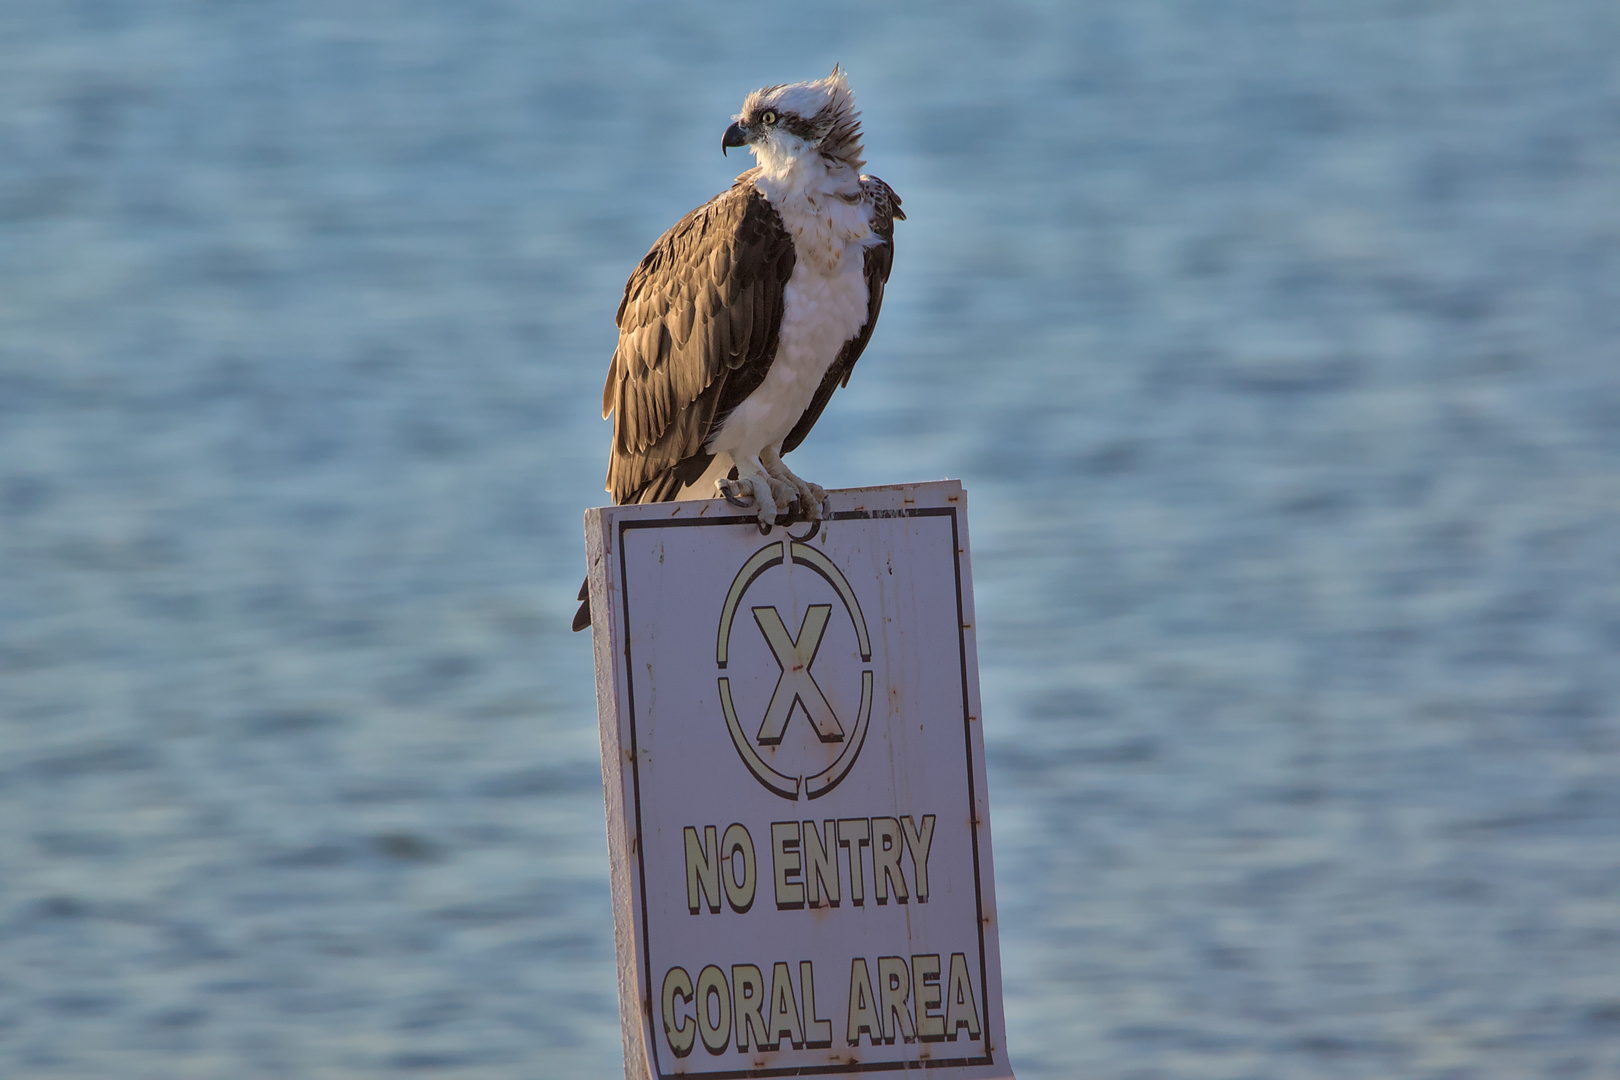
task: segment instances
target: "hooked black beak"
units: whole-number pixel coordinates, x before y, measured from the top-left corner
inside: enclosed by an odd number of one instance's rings
[[[748,139],[740,123],[733,122],[726,130],[723,137],[722,145],[723,155],[732,147],[741,147],[747,145]]]

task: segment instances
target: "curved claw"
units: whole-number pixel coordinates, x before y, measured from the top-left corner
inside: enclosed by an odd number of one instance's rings
[[[811,529],[803,536],[794,536],[789,529],[788,536],[796,542],[806,543],[814,539],[818,534],[821,528],[821,520],[810,521]]]
[[[745,498],[738,494],[741,490],[741,486],[737,481],[729,479],[719,479],[715,483],[718,494],[730,504],[741,509],[750,509],[757,505],[757,498],[751,494]]]

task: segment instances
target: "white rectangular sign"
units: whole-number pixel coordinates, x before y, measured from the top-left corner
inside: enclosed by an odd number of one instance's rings
[[[831,491],[829,520],[762,534],[756,522],[721,500],[624,506],[589,510],[586,527],[627,1078],[864,1075],[923,1068],[935,1077],[1011,1078],[1005,1045],[964,496],[957,482]]]

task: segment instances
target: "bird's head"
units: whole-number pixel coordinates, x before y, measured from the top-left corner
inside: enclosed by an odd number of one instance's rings
[[[747,147],[769,171],[773,164],[786,165],[809,154],[818,154],[836,164],[844,164],[858,172],[864,162],[860,157],[862,151],[859,115],[844,72],[838,66],[823,80],[765,87],[748,94],[742,108],[724,134],[721,148]]]

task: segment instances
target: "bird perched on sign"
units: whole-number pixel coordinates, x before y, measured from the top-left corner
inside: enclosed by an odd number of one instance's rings
[[[862,173],[859,115],[844,72],[837,67],[823,80],[756,89],[723,135],[722,149],[747,148],[758,162],[727,190],[686,215],[658,240],[630,277],[616,319],[620,334],[604,388],[602,416],[615,420],[606,489],[619,504],[724,496],[749,508],[767,532],[782,516],[819,521],[825,492],[791,472],[781,457],[802,442],[867,345],[877,319],[893,260],[893,221],[904,218],[899,197],[883,180]],[[590,625],[589,602],[582,587],[574,630]]]

